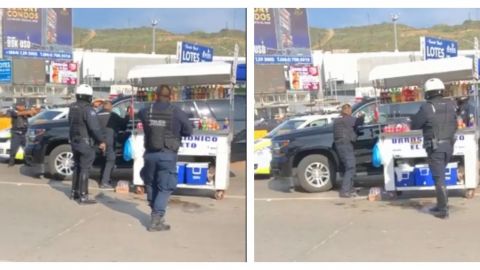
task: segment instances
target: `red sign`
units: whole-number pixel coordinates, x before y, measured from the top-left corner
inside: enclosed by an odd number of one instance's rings
[[[58,84],[75,85],[77,84],[78,80],[77,72],[78,70],[78,64],[74,62],[64,62],[66,63],[51,62],[50,69],[50,83]]]

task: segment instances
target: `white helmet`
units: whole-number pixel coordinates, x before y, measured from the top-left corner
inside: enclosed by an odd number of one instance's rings
[[[93,94],[93,89],[90,85],[86,84],[80,84],[76,89],[75,94],[78,95],[87,95],[92,96]]]
[[[433,79],[430,79],[425,82],[424,89],[425,92],[434,91],[441,91],[445,90],[445,87],[443,83],[440,79],[436,78],[431,78]]]

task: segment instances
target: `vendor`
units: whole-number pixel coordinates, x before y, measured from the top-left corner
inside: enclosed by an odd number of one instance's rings
[[[445,169],[453,154],[454,137],[457,129],[456,120],[456,105],[452,100],[448,100],[443,98],[445,87],[443,83],[440,79],[434,78],[428,80],[425,84],[425,97],[427,102],[422,105],[416,115],[412,116],[412,129],[423,129],[423,135],[424,147],[428,156],[428,164],[434,180],[437,200],[437,205],[429,210],[436,217],[444,219],[449,217],[448,208],[448,198],[445,180]]]

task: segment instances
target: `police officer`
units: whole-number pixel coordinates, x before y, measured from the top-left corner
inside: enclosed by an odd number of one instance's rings
[[[118,114],[112,112],[113,107],[111,101],[106,100],[103,104],[103,111],[98,114],[99,122],[106,140],[106,150],[104,156],[105,160],[102,167],[101,176],[101,181],[100,188],[105,189],[112,188],[111,183],[111,174],[114,168],[115,164],[116,157],[115,150],[115,144],[116,134],[121,130],[125,130],[129,121],[129,114],[126,114],[125,118],[121,118]]]
[[[443,99],[443,93],[445,89],[443,82],[439,79],[433,78],[426,81],[424,88],[426,103],[422,105],[416,115],[412,116],[412,129],[422,129],[423,133],[424,147],[428,156],[428,162],[430,170],[434,179],[437,199],[437,205],[429,210],[435,217],[442,218],[448,218],[448,199],[445,181],[445,171],[447,163],[449,162],[453,153],[454,140],[454,136],[457,129],[456,120],[456,106],[454,100]]]
[[[354,153],[354,143],[357,137],[356,131],[358,127],[363,124],[364,119],[363,115],[357,118],[351,116],[353,110],[349,104],[344,104],[341,109],[341,117],[334,120],[333,126],[334,130],[334,147],[344,167],[344,173],[343,180],[339,196],[345,198],[356,197],[357,194],[353,186],[353,181],[352,179],[356,170],[356,161]]]
[[[69,114],[70,140],[73,152],[75,165],[72,183],[71,199],[77,200],[79,204],[92,204],[97,202],[88,198],[88,189],[89,171],[95,159],[95,143],[97,143],[100,150],[104,152],[106,148],[105,138],[102,133],[96,114],[91,105],[93,91],[92,87],[86,84],[81,84],[76,89],[76,102],[71,104]]]
[[[142,168],[141,175],[146,187],[148,203],[151,208],[151,223],[148,229],[150,231],[162,231],[170,229],[170,225],[166,224],[164,217],[169,198],[171,194],[175,189],[177,184],[177,171],[176,166],[178,150],[181,144],[181,136],[190,136],[192,133],[192,126],[185,112],[170,103],[171,90],[168,86],[162,85],[156,89],[156,102],[142,109],[139,113],[139,117],[142,122],[145,135],[145,142],[144,167]]]
[[[11,118],[11,126],[12,124],[11,133],[11,137],[10,156],[8,166],[11,167],[15,165],[15,157],[21,145],[25,149],[26,141],[26,134],[28,127],[28,118],[38,113],[40,111],[34,109],[26,110],[25,103],[21,102],[17,102],[14,111],[13,109],[8,112],[8,114]]]

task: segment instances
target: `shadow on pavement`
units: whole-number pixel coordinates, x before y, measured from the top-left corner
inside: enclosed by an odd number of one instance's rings
[[[101,192],[94,197],[100,203],[104,205],[112,210],[128,215],[138,220],[140,224],[147,228],[149,224],[150,219],[150,215],[147,214],[138,209],[139,204],[119,199],[108,195],[103,192]]]
[[[272,178],[268,183],[268,188],[274,191],[276,191],[284,193],[290,193],[290,181],[287,179],[276,179]]]

